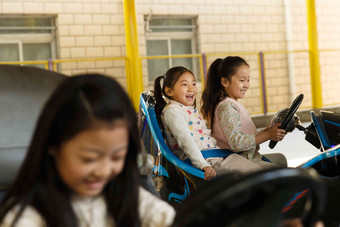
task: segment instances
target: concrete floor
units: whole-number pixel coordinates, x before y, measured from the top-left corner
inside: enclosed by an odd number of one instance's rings
[[[298,129],[294,129],[294,131],[287,134],[283,140],[277,143],[273,150],[268,147],[269,141],[266,142],[260,145],[260,154],[275,153],[281,153],[285,155],[287,159],[289,167],[295,167],[322,153],[318,149],[305,140],[305,135],[303,131],[299,131]],[[301,124],[305,127],[310,126],[310,122],[305,122]]]

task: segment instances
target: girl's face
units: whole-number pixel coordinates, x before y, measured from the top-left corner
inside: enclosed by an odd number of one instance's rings
[[[112,179],[121,173],[125,163],[125,159],[128,151],[128,129],[124,124],[125,122],[121,121],[115,121],[113,125],[102,125],[80,132],[71,139],[61,145],[60,149],[55,155],[57,170],[63,182],[78,195],[88,197],[92,197],[100,194],[107,183]]]
[[[231,81],[230,81],[226,78],[222,77],[221,82],[222,86],[223,86],[226,93],[229,97],[237,101],[239,99],[240,99],[244,98],[245,94],[248,89],[250,85],[250,71],[249,66],[248,66],[244,64],[240,66],[239,66],[235,74],[231,76]]]
[[[196,80],[192,74],[188,72],[184,72],[180,77],[173,87],[173,88],[166,87],[165,90],[166,94],[174,100],[186,106],[190,106],[194,105],[194,102],[196,98],[197,92]]]

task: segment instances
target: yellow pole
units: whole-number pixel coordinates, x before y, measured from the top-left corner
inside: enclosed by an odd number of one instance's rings
[[[204,71],[203,64],[204,64],[202,55],[201,54],[199,58],[200,70],[200,76],[202,87],[201,89],[203,90],[205,86]]]
[[[126,48],[127,56],[129,64],[127,67],[127,79],[127,87],[128,93],[135,108],[135,110],[138,110],[139,102],[140,95],[143,90],[143,84],[141,63],[140,59],[138,41],[138,36],[136,19],[135,10],[135,0],[124,0],[124,16],[125,28]]]
[[[319,52],[318,45],[317,26],[315,8],[315,0],[306,0],[307,12],[308,33],[309,47],[310,72],[311,78],[312,101],[313,108],[318,109],[322,109],[322,97],[321,84],[320,73]]]

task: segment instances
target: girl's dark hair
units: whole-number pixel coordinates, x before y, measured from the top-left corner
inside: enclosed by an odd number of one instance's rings
[[[88,129],[97,121],[111,124],[116,120],[125,120],[129,133],[129,142],[125,165],[121,173],[107,184],[102,192],[107,205],[108,214],[113,218],[116,226],[135,226],[139,224],[138,207],[138,196],[139,184],[136,157],[141,148],[137,127],[136,114],[125,91],[114,79],[103,75],[95,74],[89,74],[70,77],[66,79],[57,87],[44,106],[38,120],[27,154],[14,183],[1,203],[0,220],[15,206],[19,204],[20,210],[15,220],[19,218],[26,206],[30,205],[38,211],[49,227],[72,227],[77,226],[77,219],[70,202],[71,191],[61,179],[57,171],[54,157],[48,154],[49,149],[58,148],[64,143],[82,131]]]
[[[249,66],[247,62],[242,58],[238,56],[229,56],[223,59],[218,58],[211,64],[207,74],[207,82],[204,91],[203,91],[201,100],[202,104],[201,108],[201,112],[203,116],[209,123],[211,128],[213,127],[214,119],[215,109],[218,104],[223,98],[227,96],[225,92],[224,88],[221,83],[221,77],[225,78],[231,82],[231,77],[235,74],[237,70],[240,66],[245,65]]]
[[[176,83],[183,74],[187,72],[193,75],[194,77],[194,74],[188,69],[182,66],[176,66],[167,70],[165,74],[157,77],[154,81],[154,95],[156,102],[156,108],[155,106],[156,113],[159,117],[163,109],[166,105],[167,104],[163,97],[164,96],[169,99],[172,99],[165,92],[165,87],[173,88]],[[163,78],[163,86],[161,86],[161,81]]]

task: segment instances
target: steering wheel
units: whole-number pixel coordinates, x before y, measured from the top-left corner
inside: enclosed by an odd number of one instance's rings
[[[238,173],[231,173],[220,176],[212,181],[208,181],[198,187],[178,208],[176,217],[173,225],[177,227],[196,226],[233,226],[237,227],[250,226],[280,226],[281,219],[296,217],[300,217],[304,226],[314,226],[316,222],[324,212],[326,197],[326,188],[322,180],[315,169],[289,168],[275,168],[259,171],[243,176]],[[308,189],[308,193],[304,194],[302,192]]]
[[[281,125],[277,128],[286,130],[287,127],[289,123],[292,119],[297,110],[302,102],[304,96],[305,95],[301,94],[297,96],[289,108],[289,110],[287,114],[283,120],[281,124]],[[276,145],[278,141],[275,141],[271,140],[269,144],[269,148],[273,149]]]

